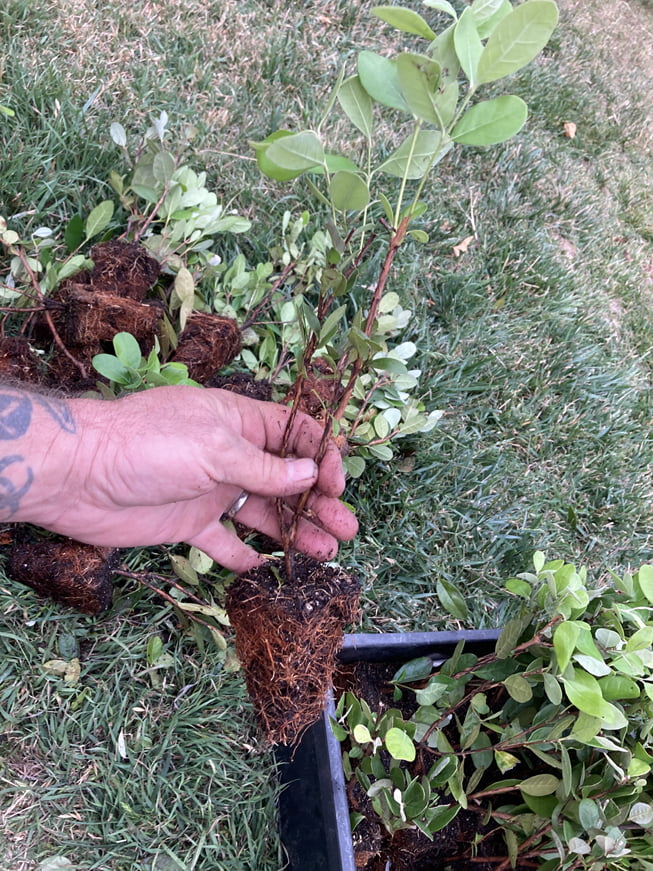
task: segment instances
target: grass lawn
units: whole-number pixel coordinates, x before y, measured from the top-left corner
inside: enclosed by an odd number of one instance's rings
[[[587,565],[596,580],[653,558],[652,394],[653,300],[653,142],[650,94],[653,87],[653,4],[648,0],[560,0],[562,22],[545,56],[511,80],[511,90],[528,100],[530,121],[514,141],[490,149],[467,149],[444,163],[428,194],[428,244],[404,250],[393,288],[415,313],[406,336],[417,343],[426,405],[445,410],[441,425],[428,435],[404,440],[394,462],[373,464],[349,489],[361,521],[361,535],[341,553],[363,576],[363,627],[370,631],[499,625],[508,604],[501,581],[527,567],[534,549]],[[179,871],[280,871],[284,863],[276,833],[274,764],[259,744],[240,672],[218,651],[181,627],[175,611],[154,593],[121,579],[113,609],[101,618],[87,618],[42,601],[0,572],[0,871]],[[282,125],[309,124],[338,71],[363,46],[381,50],[388,34],[363,5],[255,0],[138,0],[128,5],[119,0],[6,0],[0,10],[0,104],[12,108],[15,117],[0,116],[0,213],[22,227],[57,226],[109,196],[108,172],[124,169],[108,127],[118,120],[134,135],[165,109],[178,142],[188,138],[187,160],[207,171],[218,194],[253,220],[249,246],[262,252],[277,231],[284,209],[301,211],[307,202],[299,185],[278,188],[258,176],[247,143]],[[71,686],[42,668],[45,662],[75,654],[81,661],[81,679]],[[468,616],[452,617],[435,591],[443,580],[463,592]],[[126,552],[127,567],[167,570],[167,557],[160,552]],[[153,663],[147,647],[157,635],[163,654]],[[565,135],[565,121],[577,125],[574,139]],[[457,257],[453,247],[467,238],[469,247]]]

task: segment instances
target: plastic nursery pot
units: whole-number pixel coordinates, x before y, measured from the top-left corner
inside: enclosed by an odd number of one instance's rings
[[[281,838],[287,857],[286,871],[356,871],[344,775],[341,760],[341,745],[332,733],[329,717],[334,715],[334,702],[330,693],[325,711],[317,723],[305,732],[300,742],[294,749],[279,747],[276,752],[283,788],[279,801],[279,821]],[[404,662],[419,656],[432,656],[434,660],[446,659],[452,654],[457,643],[464,639],[466,651],[481,655],[492,652],[500,630],[470,630],[445,632],[380,634],[354,634],[346,636],[338,660],[343,663],[396,661],[398,667]]]

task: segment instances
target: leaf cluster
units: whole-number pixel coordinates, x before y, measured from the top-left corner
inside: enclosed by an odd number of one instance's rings
[[[543,50],[558,22],[558,10],[553,0],[530,0],[515,7],[507,0],[476,0],[459,16],[449,2],[425,0],[424,5],[448,16],[453,21],[438,35],[422,15],[402,6],[375,6],[371,12],[399,32],[418,37],[417,51],[400,51],[391,58],[364,48],[357,56],[355,73],[337,83],[317,129],[275,131],[263,141],[252,143],[261,172],[278,181],[287,181],[307,174],[311,188],[332,208],[334,216],[366,211],[376,196],[391,226],[398,227],[402,212],[405,181],[419,180],[418,192],[408,210],[412,216],[419,208],[419,194],[429,173],[456,145],[486,146],[505,141],[520,131],[527,119],[527,106],[519,96],[505,95],[475,102],[478,89],[521,70]],[[337,106],[364,141],[354,140],[354,148],[347,154],[339,153],[327,142],[328,118]],[[377,157],[382,138],[377,120],[389,114],[403,141],[387,156]],[[390,175],[403,181],[396,205],[392,207],[378,177]]]
[[[614,576],[612,585],[596,590],[588,584],[586,572],[560,560],[548,562],[539,551],[534,557],[534,570],[507,581],[507,588],[522,604],[502,630],[493,653],[480,657],[460,646],[436,672],[426,657],[406,663],[393,677],[396,701],[406,692],[413,692],[418,710],[405,722],[399,712],[376,713],[350,693],[339,701],[334,732],[345,744],[345,774],[358,778],[390,832],[409,824],[434,832],[423,806],[412,820],[406,810],[417,806],[400,800],[399,776],[390,774],[400,764],[404,784],[413,783],[406,764],[416,757],[430,760],[428,783],[429,807],[452,812],[471,807],[502,829],[512,866],[522,857],[542,871],[561,869],[653,868],[653,798],[651,790],[653,711],[653,567],[644,564],[635,575]],[[389,730],[379,728],[391,713],[392,728],[403,733],[388,744]]]
[[[184,384],[183,385],[201,386],[188,377],[188,367],[182,363],[173,362],[161,363],[159,358],[160,346],[155,337],[155,345],[147,357],[143,357],[138,342],[130,333],[118,332],[113,339],[114,354],[102,353],[95,355],[92,360],[93,366],[99,374],[110,380],[112,390],[107,392],[113,397],[116,390],[122,393],[128,393],[159,386]]]

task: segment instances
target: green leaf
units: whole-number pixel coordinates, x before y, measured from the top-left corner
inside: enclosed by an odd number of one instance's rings
[[[198,574],[205,575],[213,568],[214,560],[207,554],[195,546],[191,546],[189,550],[188,559],[190,564]]]
[[[410,762],[414,761],[416,754],[415,745],[409,735],[403,730],[396,727],[391,727],[385,735],[385,745],[387,750],[394,759]]]
[[[195,586],[199,584],[199,579],[196,571],[192,566],[188,558],[177,554],[173,554],[169,557],[173,572],[181,580]],[[178,603],[181,608],[184,603]]]
[[[429,811],[428,816],[428,831],[432,834],[440,831],[451,823],[461,809],[461,805],[454,805],[453,807],[439,806]]]
[[[454,23],[444,30],[431,45],[429,49],[429,53],[440,65],[442,72],[442,79],[443,83],[452,83],[457,81],[460,65],[456,51],[455,42],[455,32],[457,24]]]
[[[653,565],[645,564],[647,565],[642,565],[637,574],[637,580],[644,595],[649,602],[653,603]]]
[[[155,179],[163,186],[169,184],[175,171],[175,162],[173,157],[169,152],[161,151],[154,156],[152,167],[152,171]]]
[[[74,215],[66,225],[64,239],[67,250],[71,253],[77,249],[81,245],[84,240],[84,222],[81,215]]]
[[[518,784],[520,790],[527,795],[534,796],[545,796],[554,793],[560,784],[560,779],[554,775],[544,773],[527,778]]]
[[[600,720],[602,727],[609,730],[622,728],[628,726],[628,721],[620,710],[609,702],[604,700],[599,682],[593,676],[582,670],[571,667],[572,677],[562,677],[566,693],[569,700],[579,710],[592,717]]]
[[[456,125],[451,134],[452,139],[461,144],[484,146],[500,143],[514,136],[523,126],[527,120],[528,110],[526,103],[519,97],[512,95],[506,95],[477,103],[467,111]]]
[[[512,699],[520,703],[525,703],[531,700],[533,696],[532,688],[527,680],[521,674],[512,674],[504,680],[504,685]]]
[[[532,589],[529,583],[521,579],[515,578],[510,578],[505,584],[506,589],[510,592],[523,598],[529,599],[532,591]]]
[[[453,6],[446,0],[423,0],[424,4],[428,7],[444,12],[457,20],[457,14]]]
[[[346,473],[346,474],[355,479],[361,476],[365,469],[366,464],[364,459],[359,456],[353,456],[344,457],[343,463]]]
[[[447,152],[441,149],[442,138],[438,130],[420,130],[415,138],[412,134],[378,167],[379,171],[401,178],[414,179],[421,179],[433,163],[433,165]]]
[[[437,579],[436,584],[436,591],[442,605],[448,613],[460,620],[466,620],[468,616],[468,611],[464,597],[457,587],[444,579]]]
[[[542,676],[544,685],[545,693],[550,702],[554,705],[559,706],[562,700],[562,689],[557,678],[548,672],[544,672]]]
[[[271,164],[284,170],[297,171],[301,172],[322,164],[324,160],[324,149],[318,136],[312,131],[304,131],[277,138],[270,143],[265,153],[266,158]]]
[[[441,73],[439,64],[426,56],[409,52],[402,52],[396,59],[398,73],[402,91],[413,115],[427,122],[440,126],[440,118],[435,105]]]
[[[520,639],[525,627],[525,620],[519,616],[508,621],[505,625],[496,643],[495,650],[496,654],[499,659],[504,659],[512,656],[515,647]]]
[[[86,239],[89,239],[99,234],[107,227],[110,222],[114,212],[114,203],[109,200],[105,200],[93,209],[87,217],[84,230]]]
[[[396,29],[401,31],[423,37],[429,40],[434,40],[436,35],[422,16],[410,9],[398,6],[376,6],[371,9],[372,14],[389,24]]]
[[[127,144],[127,139],[126,132],[122,124],[118,122],[112,122],[110,126],[110,135],[115,144],[124,148]]]
[[[444,82],[444,76],[442,76],[442,82],[441,87],[435,99],[435,107],[439,113],[443,124],[446,126],[452,122],[458,107],[459,93],[459,85],[456,79],[447,83]]]
[[[140,347],[134,336],[127,332],[118,332],[113,339],[113,345],[116,356],[125,367],[133,369],[138,369],[141,364],[142,356]]]
[[[57,279],[61,281],[76,274],[84,268],[88,268],[92,266],[92,262],[80,254],[79,255],[75,255],[63,263],[57,274]]]
[[[510,770],[520,763],[520,760],[515,756],[505,751],[496,750],[494,754],[495,761],[500,772],[503,774]]]
[[[363,86],[358,75],[354,75],[344,81],[338,93],[338,102],[349,119],[364,135],[369,141],[372,137],[373,129],[373,118],[372,101],[370,96]]]
[[[563,673],[570,661],[580,634],[581,628],[577,623],[566,621],[559,624],[554,631],[553,642],[559,669]]]
[[[406,112],[410,111],[402,92],[397,69],[395,61],[369,51],[365,50],[359,53],[357,61],[357,71],[362,85],[369,95],[380,104]]]
[[[472,8],[466,8],[455,26],[454,37],[454,44],[459,63],[473,88],[477,83],[477,71],[483,51],[483,45],[479,36]]]
[[[303,170],[289,170],[283,169],[270,161],[267,156],[267,151],[271,143],[283,138],[288,137],[293,135],[291,131],[279,130],[271,134],[264,140],[260,142],[250,142],[256,153],[256,160],[260,171],[269,178],[281,182],[291,180],[302,174]]]
[[[478,65],[478,83],[490,83],[511,74],[525,66],[545,47],[558,21],[558,9],[553,0],[526,0],[526,2],[515,8],[498,24],[487,41]]]
[[[334,207],[339,211],[361,211],[370,203],[370,193],[367,185],[361,177],[352,172],[340,170],[332,177],[329,190]]]
[[[131,373],[115,356],[108,354],[98,354],[93,357],[91,363],[98,373],[113,382],[121,384],[128,384],[132,377]]]
[[[487,39],[495,29],[499,22],[509,14],[513,8],[509,0],[474,0],[471,7],[473,11],[479,34],[482,39]]]
[[[354,728],[352,733],[355,740],[360,744],[364,744],[372,742],[372,737],[368,727],[364,724],[357,724]]]
[[[562,679],[567,696],[572,704],[580,710],[592,716],[598,716],[598,710],[603,702],[603,697],[597,680],[585,671],[571,667],[572,676],[568,679],[564,675]]]
[[[388,444],[374,444],[368,446],[367,449],[372,456],[383,461],[388,461],[392,459],[393,455],[393,450]]]
[[[433,666],[431,658],[427,656],[422,656],[409,661],[400,667],[395,673],[392,678],[392,683],[409,683],[415,681],[422,680],[430,676]]]
[[[610,674],[612,669],[601,659],[583,654],[579,653],[574,653],[573,658],[574,662],[575,662],[592,675],[599,678]]]
[[[322,325],[319,336],[319,344],[322,345],[328,342],[334,334],[347,309],[347,305],[343,304],[329,314]]]
[[[636,681],[631,678],[624,675],[611,674],[607,676],[599,678],[599,684],[603,698],[609,701],[614,700],[627,700],[640,698],[641,694],[640,688]]]
[[[632,805],[629,812],[628,819],[632,822],[641,827],[650,827],[653,822],[653,805],[643,802],[637,802]]]
[[[585,831],[600,825],[601,815],[599,808],[595,801],[586,797],[580,801],[578,805],[578,814],[579,820]]]
[[[160,635],[152,635],[148,641],[146,655],[148,666],[151,666],[155,664],[163,652],[163,643]]]

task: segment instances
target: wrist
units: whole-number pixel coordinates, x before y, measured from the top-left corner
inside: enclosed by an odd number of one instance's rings
[[[77,425],[73,408],[74,401],[0,384],[0,516],[4,521],[33,523],[47,527],[62,510],[61,499],[62,491],[74,465],[77,437]]]

